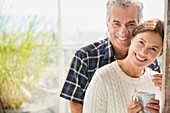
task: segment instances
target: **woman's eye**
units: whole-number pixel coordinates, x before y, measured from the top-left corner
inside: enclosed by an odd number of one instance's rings
[[[139,41],[140,44],[143,45],[144,45],[144,42],[143,41]]]
[[[151,48],[152,51],[156,52],[157,50],[155,48]]]

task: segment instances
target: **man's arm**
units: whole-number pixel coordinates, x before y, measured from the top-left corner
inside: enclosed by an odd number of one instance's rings
[[[76,51],[75,55],[72,60],[72,61],[67,77],[63,86],[63,88],[60,95],[62,97],[69,100],[69,102],[71,109],[72,113],[82,113],[83,103],[84,95],[86,88],[88,84],[88,69],[87,60],[88,60],[87,56],[85,52],[81,50],[77,50],[79,51]]]
[[[82,113],[83,107],[83,105],[78,103],[72,102],[74,101],[69,101],[69,102],[71,109],[72,113]]]
[[[147,67],[151,68],[153,71],[157,71],[159,73],[157,74],[153,74],[153,77],[158,77],[160,78],[153,79],[152,82],[154,83],[155,87],[159,87],[159,88],[161,92],[162,80],[162,74],[160,73],[161,71],[159,64],[157,60],[157,58],[152,64]]]

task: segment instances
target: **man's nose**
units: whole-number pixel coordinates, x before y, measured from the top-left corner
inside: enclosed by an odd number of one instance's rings
[[[119,31],[119,35],[123,37],[126,37],[128,32],[128,28],[124,25],[122,25]]]

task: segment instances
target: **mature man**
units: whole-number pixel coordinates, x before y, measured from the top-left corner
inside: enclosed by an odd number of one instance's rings
[[[106,16],[107,21],[108,22],[106,22],[109,34],[107,38],[98,42],[89,45],[82,48],[76,52],[71,64],[71,66],[60,96],[69,100],[70,100],[70,104],[72,112],[73,113],[81,113],[82,111],[83,101],[86,90],[92,78],[95,71],[99,68],[103,66],[116,60],[124,59],[127,55],[127,51],[128,51],[131,39],[133,29],[135,28],[137,24],[141,21],[142,17],[142,11],[143,7],[142,3],[136,0],[109,0],[107,3],[107,18]],[[154,70],[159,71],[160,71],[160,68],[157,61],[155,61],[152,65],[148,66]],[[162,81],[160,80],[156,80],[155,83],[160,82]],[[158,88],[159,86],[160,88],[160,84],[156,84]],[[162,75],[158,75],[156,76],[160,76]]]

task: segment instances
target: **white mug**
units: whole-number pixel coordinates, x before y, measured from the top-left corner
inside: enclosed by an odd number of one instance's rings
[[[142,109],[143,111],[144,109],[144,113],[150,113],[150,112],[146,110],[146,105],[151,102],[149,101],[154,98],[155,98],[155,94],[154,93],[146,92],[135,92],[135,94],[133,98],[133,101],[136,101],[134,100],[140,101]]]

